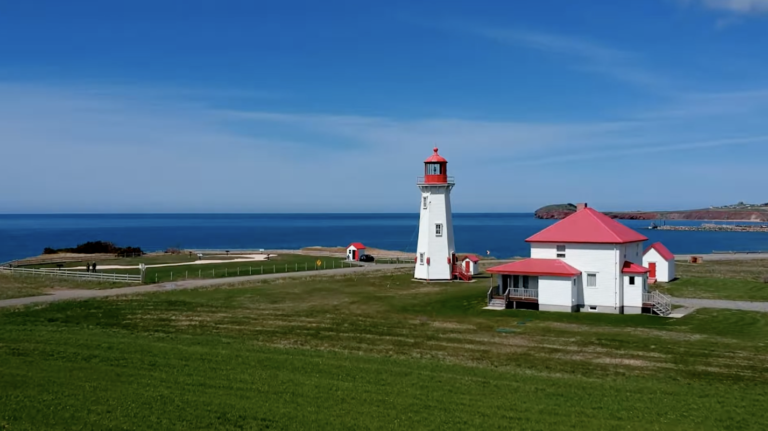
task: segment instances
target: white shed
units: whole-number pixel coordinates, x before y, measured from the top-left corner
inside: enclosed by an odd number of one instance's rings
[[[460,258],[461,264],[461,269],[466,273],[474,276],[480,273],[479,266],[479,258],[475,255],[467,255]]]
[[[354,261],[360,261],[360,258],[366,254],[366,247],[362,243],[356,242],[351,244],[347,248],[347,260]]]
[[[656,242],[650,246],[644,251],[643,262],[643,266],[649,269],[649,283],[660,282],[669,282],[675,279],[675,259],[674,254],[669,251],[661,242]]]

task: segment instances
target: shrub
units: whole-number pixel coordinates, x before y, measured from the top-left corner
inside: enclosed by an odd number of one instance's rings
[[[58,251],[50,247],[46,247],[43,252],[44,255],[56,254],[57,252]]]
[[[768,283],[768,275],[765,276],[764,275],[762,280],[764,283]]]

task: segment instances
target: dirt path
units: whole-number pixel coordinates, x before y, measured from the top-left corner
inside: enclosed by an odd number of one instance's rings
[[[751,311],[768,312],[768,302],[739,301],[685,298],[676,298],[671,298],[673,304],[683,306],[687,308],[709,308],[726,309]]]
[[[171,290],[190,289],[270,279],[309,277],[325,275],[339,275],[369,272],[408,267],[412,267],[412,264],[380,264],[376,265],[323,270],[283,273],[236,277],[171,282],[149,285],[100,290],[60,290],[48,295],[0,300],[0,308],[26,305],[38,303],[47,303],[65,300],[74,300],[136,294]]]

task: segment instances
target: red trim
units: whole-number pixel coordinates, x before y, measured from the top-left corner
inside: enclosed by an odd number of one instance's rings
[[[644,255],[648,254],[649,251],[653,249],[657,251],[661,257],[667,261],[674,260],[675,256],[671,251],[660,242],[656,242],[645,249]]]
[[[430,265],[430,257],[427,257],[426,260],[426,264],[429,265]]]

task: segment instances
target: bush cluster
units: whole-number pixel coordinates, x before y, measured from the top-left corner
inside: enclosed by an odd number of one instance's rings
[[[104,241],[92,241],[81,244],[73,248],[54,249],[50,247],[45,247],[43,254],[69,253],[88,254],[114,254],[118,256],[126,256],[143,255],[144,253],[140,247],[119,247],[110,242]]]

